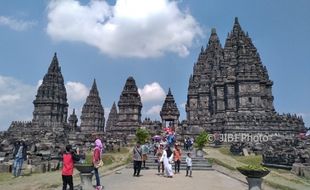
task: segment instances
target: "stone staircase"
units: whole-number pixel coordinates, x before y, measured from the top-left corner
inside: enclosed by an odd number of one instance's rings
[[[195,155],[194,151],[191,151],[192,159],[192,170],[213,170],[212,167],[212,166],[205,157],[195,157]],[[156,157],[152,154],[149,154],[145,165],[147,169],[156,169],[157,171],[157,164],[155,161]],[[180,167],[180,170],[186,170],[186,156],[189,151],[182,151],[182,155]],[[134,164],[130,164],[126,167],[128,168],[132,168]],[[172,165],[173,170],[174,172],[174,162]]]

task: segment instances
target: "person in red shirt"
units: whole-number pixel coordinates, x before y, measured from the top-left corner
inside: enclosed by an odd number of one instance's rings
[[[72,178],[74,166],[74,162],[79,160],[78,151],[76,155],[72,148],[72,146],[71,145],[67,145],[66,148],[66,150],[62,156],[63,158],[62,178],[63,184],[63,190],[65,190],[67,189],[67,185],[69,185],[70,189],[71,190],[73,190],[73,178]]]
[[[95,147],[93,153],[93,164],[95,165],[99,163],[102,158],[103,145],[100,139],[98,137],[95,141]],[[101,186],[100,181],[99,171],[98,170],[99,168],[94,167],[94,171],[96,182],[96,190],[102,190],[103,188],[103,186]]]

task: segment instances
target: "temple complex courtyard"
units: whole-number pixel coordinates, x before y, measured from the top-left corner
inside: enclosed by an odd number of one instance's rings
[[[228,153],[228,147],[214,148],[208,147],[204,150],[207,153],[206,158],[212,162],[212,170],[193,170],[193,178],[185,177],[185,171],[181,170],[180,174],[175,174],[173,178],[167,178],[157,174],[157,170],[151,169],[141,170],[141,177],[133,177],[132,163],[129,159],[131,156],[131,148],[128,148],[127,151],[123,150],[119,153],[113,152],[106,153],[105,156],[111,158],[112,162],[108,161],[100,170],[101,183],[105,186],[105,189],[133,189],[138,190],[146,189],[150,190],[157,189],[165,190],[178,189],[214,189],[218,190],[231,189],[246,190],[248,187],[245,177],[238,172],[235,168],[242,165],[261,161],[260,156],[233,156]],[[11,178],[11,174],[7,173],[0,174],[0,189],[31,190],[56,190],[61,189],[61,171],[57,171],[38,174],[34,173],[30,174],[27,170],[23,170],[23,177],[17,178]],[[292,174],[287,170],[271,169],[271,173],[268,176],[264,177],[263,188],[265,190],[283,189],[288,190],[305,190],[310,188],[310,181]],[[74,184],[77,190],[81,182],[78,171],[74,170]],[[93,184],[96,182],[93,176]]]

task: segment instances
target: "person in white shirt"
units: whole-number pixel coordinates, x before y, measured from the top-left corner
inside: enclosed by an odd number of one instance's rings
[[[192,162],[191,153],[187,153],[186,162],[187,167],[186,168],[186,176],[192,177]],[[189,176],[188,174],[189,171]]]

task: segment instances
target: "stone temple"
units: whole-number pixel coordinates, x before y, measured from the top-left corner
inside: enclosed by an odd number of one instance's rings
[[[273,83],[270,79],[266,68],[261,61],[260,56],[249,35],[242,30],[237,17],[235,20],[232,31],[228,35],[223,48],[215,30],[213,28],[206,48],[201,48],[197,61],[194,65],[193,72],[189,79],[188,91],[186,107],[187,119],[187,125],[193,128],[204,128],[202,130],[234,133],[243,132],[274,134],[296,134],[304,129],[304,124],[302,118],[295,115],[288,114],[280,115],[274,109],[273,102],[272,87]]]
[[[46,74],[43,79],[42,83],[39,87],[37,93],[36,98],[33,102],[34,106],[33,117],[32,124],[36,126],[53,127],[62,127],[67,121],[68,107],[66,89],[64,83],[64,81],[56,54],[56,52]]]
[[[81,125],[80,127],[81,131],[104,131],[105,121],[104,113],[104,109],[101,103],[101,101],[97,87],[96,80],[94,80],[92,87],[84,105],[83,105],[81,117]]]
[[[138,88],[135,81],[133,77],[129,77],[126,81],[125,85],[122,92],[118,103],[119,111],[117,115],[117,121],[115,125],[114,126],[110,126],[111,131],[115,134],[119,133],[130,134],[134,134],[137,128],[139,128],[141,124],[141,113],[142,105],[141,98],[138,92]]]

